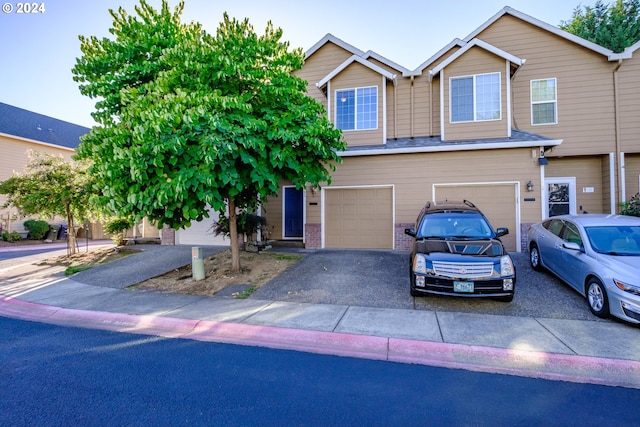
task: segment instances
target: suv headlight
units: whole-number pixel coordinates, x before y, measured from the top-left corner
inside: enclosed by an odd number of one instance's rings
[[[426,261],[424,257],[422,255],[416,254],[413,261],[413,270],[415,273],[426,274]]]
[[[615,279],[613,279],[614,282],[617,287],[622,290],[636,295],[640,295],[640,288]]]
[[[500,272],[501,276],[509,276],[514,275],[514,267],[511,259],[509,255],[505,255],[501,257],[500,262]]]

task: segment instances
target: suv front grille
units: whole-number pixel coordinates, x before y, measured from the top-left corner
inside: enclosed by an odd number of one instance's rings
[[[433,268],[436,275],[454,278],[462,278],[473,279],[477,278],[490,277],[493,271],[493,263],[459,263],[437,262],[433,262]]]

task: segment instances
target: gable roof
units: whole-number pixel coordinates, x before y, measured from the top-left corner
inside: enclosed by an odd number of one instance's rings
[[[72,150],[77,148],[80,143],[80,137],[88,133],[90,128],[74,124],[47,116],[13,106],[4,103],[0,103],[0,134],[21,138],[44,144],[67,148]]]
[[[502,58],[509,61],[513,64],[520,66],[524,64],[526,60],[517,57],[511,54],[479,39],[475,38],[466,44],[460,49],[446,59],[433,69],[429,71],[429,76],[430,78],[438,73],[465,53],[470,49],[477,46]]]
[[[572,34],[554,26],[532,17],[508,6],[506,6],[483,24],[462,40],[468,42],[474,39],[483,31],[494,23],[500,18],[505,15],[510,15],[565,39],[607,57],[609,61],[616,61],[620,59],[627,59],[631,57],[630,55],[625,53],[617,54],[611,50]]]
[[[396,80],[396,75],[389,72],[380,67],[373,63],[357,55],[353,55],[333,70],[326,76],[316,84],[318,88],[322,89],[329,81],[341,72],[350,65],[355,62],[357,62],[366,67],[380,74],[390,80]]]

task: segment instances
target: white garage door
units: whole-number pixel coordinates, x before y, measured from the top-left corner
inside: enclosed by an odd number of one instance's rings
[[[324,220],[325,238],[325,248],[350,248],[393,249],[393,194],[391,186],[370,188],[325,189],[325,216]]]
[[[508,251],[519,251],[519,228],[516,201],[516,188],[515,184],[483,184],[479,185],[471,185],[435,186],[435,200],[440,201],[448,200],[457,201],[468,200],[477,206],[489,220],[494,228],[505,227],[509,228],[509,234],[501,238],[501,239]]]
[[[222,235],[214,236],[212,227],[214,222],[219,218],[218,213],[209,209],[209,217],[199,222],[193,221],[190,227],[176,231],[176,244],[185,245],[195,245],[202,246],[219,245],[230,246],[230,240]]]

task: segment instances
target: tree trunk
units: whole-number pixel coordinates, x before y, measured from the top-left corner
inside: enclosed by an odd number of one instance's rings
[[[67,251],[69,255],[76,254],[76,245],[75,228],[73,220],[73,216],[71,212],[70,206],[67,205],[65,208],[66,212],[68,226],[67,233],[68,240],[67,245]]]
[[[232,258],[232,272],[239,273],[241,269],[239,251],[239,246],[237,228],[237,219],[235,203],[232,199],[228,199],[229,219],[229,228],[231,248]]]

